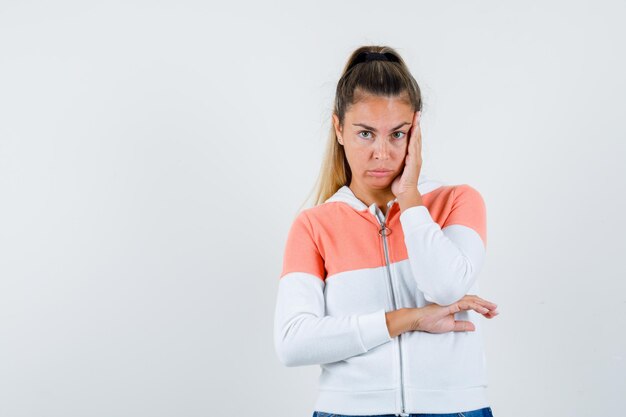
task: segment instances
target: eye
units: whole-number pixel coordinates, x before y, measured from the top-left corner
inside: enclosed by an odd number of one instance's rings
[[[365,131],[362,131],[358,132],[359,135],[363,133],[370,134],[371,136],[371,131],[363,130]],[[368,137],[358,136],[364,139],[368,139],[372,137],[370,136]]]
[[[405,132],[399,131],[398,132],[394,132],[394,134],[400,134],[402,135],[398,137],[394,137],[397,139],[401,139],[406,135]]]

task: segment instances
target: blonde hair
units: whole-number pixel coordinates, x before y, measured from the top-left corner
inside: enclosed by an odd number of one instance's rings
[[[333,114],[337,115],[340,126],[343,126],[345,114],[351,106],[361,100],[367,95],[373,95],[389,97],[404,96],[415,111],[422,111],[422,101],[420,88],[405,63],[396,50],[386,46],[361,46],[352,53],[344,67],[342,75],[338,81],[334,103]],[[352,175],[343,146],[338,143],[334,126],[332,122],[320,170],[317,180],[307,199],[314,192],[314,205],[319,205],[331,196],[344,185],[349,185]],[[366,60],[367,53],[375,53],[384,54],[388,60]]]

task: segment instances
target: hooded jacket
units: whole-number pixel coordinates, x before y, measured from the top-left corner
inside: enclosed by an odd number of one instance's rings
[[[468,184],[448,185],[420,174],[418,186],[424,205],[411,207],[401,213],[397,198],[388,202],[385,215],[375,203],[368,207],[345,185],[323,203],[300,212],[291,225],[285,247],[282,271],[279,280],[274,322],[274,346],[279,359],[286,367],[320,364],[319,391],[314,410],[330,413],[360,415],[393,414],[405,417],[411,413],[451,413],[488,407],[486,369],[480,315],[472,310],[455,313],[455,320],[469,320],[475,325],[475,331],[438,333],[410,331],[391,338],[387,327],[385,313],[396,309],[423,307],[429,304],[450,305],[469,293],[479,295],[477,277],[484,263],[486,247],[486,208],[480,193]]]

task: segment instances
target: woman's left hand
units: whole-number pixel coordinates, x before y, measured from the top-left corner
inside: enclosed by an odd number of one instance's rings
[[[420,123],[421,111],[415,112],[407,146],[407,153],[405,157],[405,166],[402,171],[393,181],[391,187],[392,193],[397,197],[401,194],[407,191],[417,191],[418,180],[422,164],[421,147],[421,132]]]

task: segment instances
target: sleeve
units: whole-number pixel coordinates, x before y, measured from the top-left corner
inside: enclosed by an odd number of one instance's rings
[[[279,360],[287,367],[329,363],[338,361],[367,352],[377,346],[392,340],[388,331],[384,309],[362,314],[357,314],[338,317],[325,315],[325,299],[324,295],[325,279],[324,263],[314,239],[310,221],[303,211],[295,220],[288,234],[283,263],[283,270],[279,280],[274,322],[274,346]]]
[[[400,216],[406,246],[411,269],[419,290],[423,292],[426,300],[441,305],[449,305],[461,299],[472,287],[484,263],[486,251],[486,209],[484,201],[479,191],[466,184],[455,187],[452,193],[453,200],[449,214],[441,227],[433,220],[426,206],[416,206],[406,209]]]

